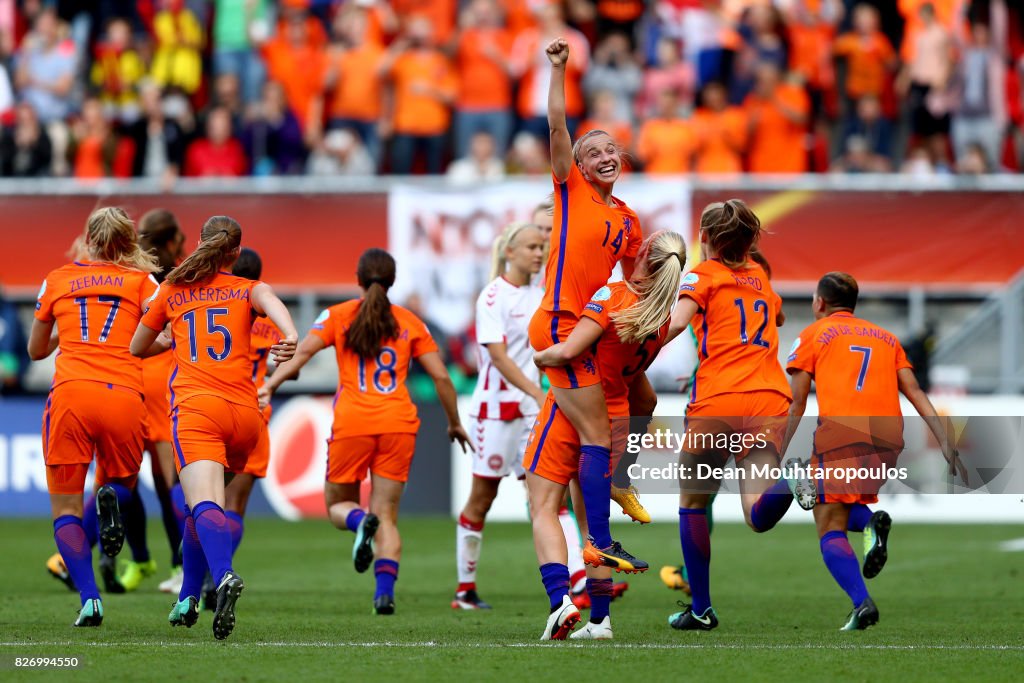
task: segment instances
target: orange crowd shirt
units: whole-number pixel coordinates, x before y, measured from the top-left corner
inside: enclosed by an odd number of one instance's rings
[[[252,290],[259,282],[221,272],[205,283],[179,284],[162,283],[141,322],[152,330],[161,330],[170,321],[173,343],[174,366],[169,379],[171,410],[193,396],[214,396],[235,404],[254,407],[258,406],[256,387],[252,380],[251,331],[256,314],[251,303]]]
[[[577,165],[572,163],[568,178],[562,183],[555,181],[553,226],[550,251],[545,272],[546,288],[540,309],[551,312],[566,312],[578,317],[593,293],[606,284],[616,263],[623,258],[636,256],[643,238],[640,222],[635,212],[618,199],[613,197],[615,206],[608,206],[583,176]]]
[[[757,264],[748,262],[746,267],[733,271],[717,260],[703,261],[683,277],[679,295],[694,300],[699,308],[691,323],[697,337],[699,364],[691,394],[691,401],[698,401],[722,394],[758,391],[775,391],[790,399],[791,393],[778,357],[778,332],[776,318],[781,308],[782,300],[774,291],[764,270]]]
[[[638,297],[623,280],[605,286],[596,291],[582,311],[581,316],[589,318],[601,326],[604,331],[597,345],[597,358],[609,417],[629,417],[629,389],[638,374],[646,370],[663,344],[668,332],[668,315],[659,330],[640,343],[625,343],[620,339],[612,317],[614,313],[628,309],[638,301]]]
[[[293,46],[283,37],[278,37],[264,45],[263,52],[269,78],[280,83],[283,87],[288,105],[297,118],[304,130],[310,122],[310,114],[313,101],[322,93],[323,82],[327,61],[327,54],[322,46],[307,44],[297,47]]]
[[[309,333],[335,349],[339,374],[339,386],[335,399],[333,438],[394,433],[417,433],[420,424],[415,406],[412,402],[406,384],[406,380],[411,360],[439,350],[423,322],[407,309],[392,304],[391,309],[398,323],[398,336],[385,342],[376,358],[362,358],[346,347],[346,335],[358,312],[362,299],[345,302],[323,310]]]
[[[748,95],[744,107],[753,124],[749,154],[749,170],[754,173],[802,173],[807,171],[806,125],[793,122],[782,113],[780,105],[806,116],[810,111],[810,102],[804,90],[798,87],[783,84],[778,86],[771,100],[763,99],[754,94]]]
[[[682,119],[668,119],[655,118],[645,121],[640,130],[637,151],[647,173],[656,174],[690,173],[692,162],[698,139],[692,122]]]
[[[453,98],[456,93],[457,83],[452,68],[446,56],[437,50],[410,50],[399,56],[392,67],[390,74],[394,84],[394,131],[399,134],[429,136],[444,134],[449,127],[450,113],[449,106],[437,98],[434,91],[439,91]]]
[[[545,115],[546,109],[548,84],[550,80],[550,63],[546,56],[547,43],[537,28],[530,28],[518,35],[513,45],[513,68],[516,73],[522,74],[517,93],[517,113],[524,118]],[[569,43],[570,55],[566,65],[564,85],[565,91],[566,115],[572,117],[582,116],[586,107],[582,89],[582,78],[589,65],[589,45],[585,37],[575,29],[568,29],[563,37]]]
[[[54,387],[71,380],[87,380],[111,384],[143,392],[142,361],[129,353],[129,345],[137,327],[146,301],[158,287],[154,278],[147,273],[103,262],[77,261],[50,272],[45,279],[37,299],[35,317],[42,322],[56,322],[60,342],[53,382]]]
[[[377,120],[381,114],[382,85],[379,68],[386,51],[380,46],[369,41],[358,47],[333,53],[329,56],[330,66],[336,69],[338,76],[328,103],[328,114],[330,118],[345,118],[369,122]]]
[[[873,95],[879,97],[883,94],[887,77],[887,66],[895,59],[895,52],[887,37],[878,30],[867,37],[853,32],[841,35],[834,44],[833,48],[835,56],[846,59],[847,69],[845,89],[848,96],[854,100],[866,95]]]
[[[823,452],[861,440],[870,442],[869,436],[882,437],[894,444],[902,444],[902,420],[882,420],[862,421],[843,419],[850,417],[901,417],[898,383],[898,370],[913,369],[898,339],[890,332],[849,312],[838,312],[818,320],[803,330],[795,342],[788,357],[787,370],[791,372],[801,370],[810,374],[815,381],[819,415],[823,417],[837,417],[841,419],[821,421],[815,437],[816,450]]]
[[[694,127],[697,134],[696,171],[700,173],[742,173],[742,152],[746,147],[748,122],[744,111],[737,107],[730,107],[718,113],[707,109],[698,109],[694,116]]]
[[[509,109],[511,105],[511,80],[505,66],[492,58],[491,51],[497,53],[501,60],[507,62],[511,54],[512,37],[506,30],[499,28],[472,28],[463,31],[459,39],[456,60],[459,77],[458,94],[456,104],[460,109],[477,110]]]

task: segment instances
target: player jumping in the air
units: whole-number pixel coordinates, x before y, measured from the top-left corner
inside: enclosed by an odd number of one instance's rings
[[[624,277],[630,278],[643,234],[636,214],[611,193],[623,167],[618,144],[604,131],[591,131],[573,144],[566,125],[564,81],[570,46],[564,39],[555,39],[546,49],[551,66],[548,112],[555,204],[550,254],[546,270],[544,298],[529,327],[530,343],[538,351],[564,341],[576,326],[590,295],[605,285],[616,263],[621,261]],[[611,536],[609,525],[611,482],[609,475],[611,439],[607,408],[601,386],[599,359],[589,351],[562,367],[548,369],[547,374],[558,409],[574,427],[580,440],[579,481],[588,516],[587,526],[596,552],[591,555],[609,566],[628,571],[645,571],[649,566],[624,550]],[[568,582],[568,575],[550,580]]]
[[[676,297],[685,256],[685,243],[677,233],[661,231],[648,238],[640,249],[632,279],[599,288],[583,308],[580,320],[566,340],[536,353],[535,360],[540,367],[566,367],[596,346],[603,388],[611,420],[610,429],[616,453],[623,451],[629,430],[630,393],[653,394],[644,372],[666,339],[669,313]],[[581,617],[567,594],[566,548],[556,516],[570,481],[582,476],[579,435],[566,417],[553,391],[549,393],[533,428],[522,466],[526,468],[535,548],[551,610],[542,639],[564,639]],[[589,544],[583,553],[586,560],[596,568],[589,569],[587,587],[591,602],[590,622],[572,637],[583,639],[610,639],[612,635],[609,608],[613,595],[612,566],[601,561],[597,550]],[[585,514],[580,520],[581,526],[591,517]],[[574,504],[585,507],[582,496]]]
[[[845,273],[831,272],[822,277],[811,302],[816,322],[807,327],[796,340],[787,361],[793,395],[785,444],[789,443],[803,416],[812,382],[816,385],[819,416],[810,466],[828,468],[876,468],[894,465],[904,445],[899,393],[903,393],[930,427],[948,463],[950,475],[959,473],[966,485],[967,473],[930,400],[919,387],[903,349],[895,335],[854,314],[859,291],[855,278]],[[856,556],[847,538],[847,531],[862,531],[864,546],[863,578],[876,577],[886,564],[891,517],[883,510],[872,512],[866,505],[878,503],[877,493],[887,479],[883,477],[844,479],[831,478],[817,479],[817,502],[814,512],[822,559],[835,580],[851,599],[853,608],[842,630],[862,630],[878,622],[880,615],[866,588]]]

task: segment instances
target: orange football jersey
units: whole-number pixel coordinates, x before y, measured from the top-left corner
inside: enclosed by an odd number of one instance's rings
[[[267,372],[268,359],[271,347],[278,343],[283,337],[278,328],[267,318],[256,319],[252,327],[250,352],[252,364],[252,380],[258,389],[264,384]]]
[[[872,417],[897,419],[864,421],[839,419],[821,421],[815,437],[816,448],[821,452],[845,445],[871,435],[874,442],[882,439],[901,445],[902,425],[897,374],[899,370],[912,368],[898,339],[886,330],[849,312],[838,312],[818,320],[806,328],[795,341],[788,357],[787,370],[804,370],[814,378],[820,417]]]
[[[622,280],[600,288],[584,307],[581,316],[592,319],[605,330],[597,345],[597,359],[609,417],[629,417],[629,388],[637,374],[646,370],[663,344],[668,331],[668,318],[656,334],[650,335],[641,343],[626,344],[620,339],[611,314],[624,310],[635,304],[638,298]]]
[[[37,299],[35,317],[42,322],[56,321],[60,343],[53,386],[72,380],[89,380],[122,386],[143,393],[142,361],[129,353],[129,346],[143,312],[145,303],[157,287],[156,281],[147,273],[107,263],[78,261],[58,268],[47,275]]]
[[[142,320],[147,327],[160,331],[170,321],[173,340],[174,367],[169,380],[172,407],[193,396],[213,395],[235,404],[254,407],[258,405],[256,387],[252,380],[251,333],[255,315],[251,302],[252,288],[260,282],[221,272],[207,283],[187,285],[161,284]]]
[[[399,331],[397,338],[385,341],[376,359],[359,357],[345,346],[346,334],[357,313],[362,299],[337,304],[322,312],[310,333],[320,338],[326,345],[335,347],[339,374],[339,386],[335,401],[333,438],[394,433],[415,433],[419,427],[418,413],[405,384],[411,359],[439,350],[424,323],[408,310],[392,304],[391,309],[398,323]]]
[[[549,255],[545,273],[546,288],[540,310],[555,312],[564,311],[578,317],[591,295],[606,283],[616,263],[624,257],[635,257],[643,240],[640,222],[635,212],[616,198],[614,208],[605,204],[594,189],[584,178],[578,167],[573,163],[568,179],[562,183],[555,182],[553,228]]]
[[[700,308],[692,321],[698,345],[699,364],[691,393],[693,402],[721,394],[757,391],[775,391],[791,399],[790,389],[778,357],[778,333],[776,317],[781,309],[781,299],[774,291],[764,270],[756,263],[748,263],[745,268],[734,271],[716,260],[708,260],[699,264],[683,278],[679,296],[693,299]]]

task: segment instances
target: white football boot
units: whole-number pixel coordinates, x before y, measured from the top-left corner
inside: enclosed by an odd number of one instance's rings
[[[610,616],[606,616],[600,623],[596,623],[589,621],[581,628],[575,631],[569,636],[571,639],[588,640],[609,640],[613,639],[613,634],[610,620]]]
[[[580,613],[567,594],[563,599],[562,605],[549,615],[545,629],[540,638],[541,641],[552,640],[564,640],[573,628],[580,620]]]

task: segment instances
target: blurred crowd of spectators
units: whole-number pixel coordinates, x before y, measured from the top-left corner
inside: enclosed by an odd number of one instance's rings
[[[305,174],[321,176],[447,172],[454,180],[469,183],[516,174],[547,174],[546,92],[550,70],[543,49],[554,37],[565,37],[572,47],[566,82],[569,125],[575,135],[597,127],[611,132],[630,154],[632,168],[650,173],[825,172],[981,173],[1020,170],[1021,74],[1024,67],[1024,3],[1011,0],[280,0],[0,0],[0,176],[149,177],[171,184],[176,177]]]

